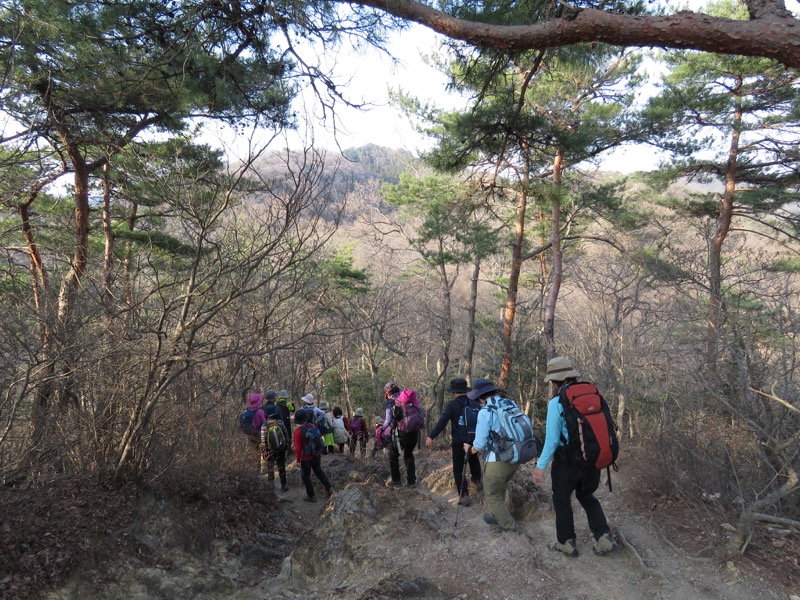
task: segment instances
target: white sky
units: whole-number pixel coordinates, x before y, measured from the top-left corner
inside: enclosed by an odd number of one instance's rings
[[[314,118],[314,145],[335,151],[337,139],[341,148],[357,147],[372,143],[385,147],[406,149],[413,152],[430,148],[431,141],[415,131],[404,115],[389,104],[389,89],[402,90],[424,102],[429,102],[441,107],[454,109],[465,105],[464,101],[446,91],[446,78],[421,58],[437,51],[439,35],[424,27],[414,24],[410,29],[394,34],[387,47],[395,60],[371,48],[360,56],[350,55],[340,62],[338,70],[343,80],[348,80],[346,95],[355,101],[370,103],[372,108],[358,110],[341,107],[337,111],[340,121],[335,139],[329,122],[323,126]],[[619,150],[603,162],[602,169],[626,173],[657,168],[658,161],[653,151],[646,147],[632,147]]]

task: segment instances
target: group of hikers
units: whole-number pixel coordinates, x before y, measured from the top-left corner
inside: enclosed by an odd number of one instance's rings
[[[540,453],[529,417],[490,379],[476,379],[471,387],[461,376],[451,380],[447,390],[453,396],[424,441],[427,448],[451,424],[452,475],[460,506],[471,506],[470,488],[483,493],[488,512],[482,518],[497,533],[516,530],[516,522],[505,501],[507,486],[524,462],[536,460],[531,479],[540,485],[550,463],[552,496],[556,523],[556,542],[551,547],[569,557],[578,557],[571,498],[573,493],[586,514],[596,554],[606,555],[618,548],[601,505],[594,494],[599,486],[602,469],[614,466],[618,451],[615,427],[607,404],[593,384],[579,381],[580,375],[568,358],[558,357],[549,360],[544,382],[551,384],[554,393],[548,403],[544,439]],[[358,447],[365,456],[369,430],[361,407],[348,419],[337,406],[329,414],[327,401],[316,403],[312,393],[300,397],[301,404],[295,411],[284,389],[276,394],[271,389],[264,400],[260,394],[250,394],[247,401],[248,409],[240,418],[244,432],[247,425],[252,442],[258,449],[269,480],[274,480],[276,466],[283,491],[287,490],[285,466],[287,453],[293,447],[309,503],[317,500],[310,476],[312,470],[330,496],[335,490],[320,464],[324,453],[343,453],[346,444],[352,457]],[[426,421],[415,392],[392,380],[384,386],[385,410],[383,421],[376,422],[374,452],[384,447],[388,448],[390,479],[386,484],[394,489],[402,486],[401,455],[408,488],[418,485],[414,454]],[[292,435],[292,411],[295,429]],[[246,414],[252,412],[249,423]]]
[[[312,392],[300,397],[300,405],[295,407],[285,389],[278,392],[269,389],[266,394],[250,393],[247,398],[246,409],[239,417],[241,431],[246,434],[259,459],[259,470],[267,475],[268,481],[274,481],[276,469],[281,485],[281,491],[285,492],[289,490],[286,474],[286,461],[292,450],[301,469],[301,478],[306,490],[305,501],[316,502],[316,496],[311,479],[312,471],[322,484],[329,497],[335,489],[321,467],[321,458],[323,454],[343,453],[346,444],[352,456],[359,447],[362,455],[366,454],[369,429],[362,408],[357,408],[351,418],[345,418],[340,407],[334,407],[330,414],[328,402],[320,401],[317,405]]]

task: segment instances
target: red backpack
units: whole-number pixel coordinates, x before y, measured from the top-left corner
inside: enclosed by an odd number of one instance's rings
[[[619,445],[616,433],[616,425],[611,417],[610,410],[605,400],[593,384],[585,382],[564,385],[559,392],[559,398],[563,407],[569,441],[562,439],[562,443],[568,447],[570,458],[582,468],[608,469],[613,466],[617,471],[616,462],[619,451]],[[608,486],[611,490],[610,474],[609,470]]]

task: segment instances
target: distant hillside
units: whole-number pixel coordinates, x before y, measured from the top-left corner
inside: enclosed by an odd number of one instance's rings
[[[343,155],[347,162],[342,165],[342,169],[356,181],[362,183],[375,178],[380,181],[393,184],[398,182],[400,173],[410,165],[419,164],[420,160],[407,150],[386,148],[372,144],[344,150]]]
[[[411,153],[405,150],[386,148],[372,144],[360,147],[347,149],[340,155],[331,152],[326,155],[324,172],[321,177],[331,183],[330,198],[335,200],[344,198],[356,188],[372,186],[376,188],[384,183],[397,184],[401,172],[411,167],[418,167],[422,162]],[[265,154],[254,166],[263,179],[292,186],[291,180],[286,180],[287,168],[287,156],[285,151]],[[309,166],[310,156],[298,151],[290,151],[289,162],[296,176],[299,165]],[[255,205],[261,201],[258,195],[249,200]],[[338,167],[334,172],[334,166],[338,161]],[[344,220],[352,220],[352,214]]]

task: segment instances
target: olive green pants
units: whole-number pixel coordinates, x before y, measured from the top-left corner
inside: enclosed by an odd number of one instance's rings
[[[503,462],[485,462],[483,481],[485,498],[492,514],[502,528],[508,530],[515,528],[515,520],[506,506],[505,497],[507,484],[518,470],[520,465],[514,465]]]

